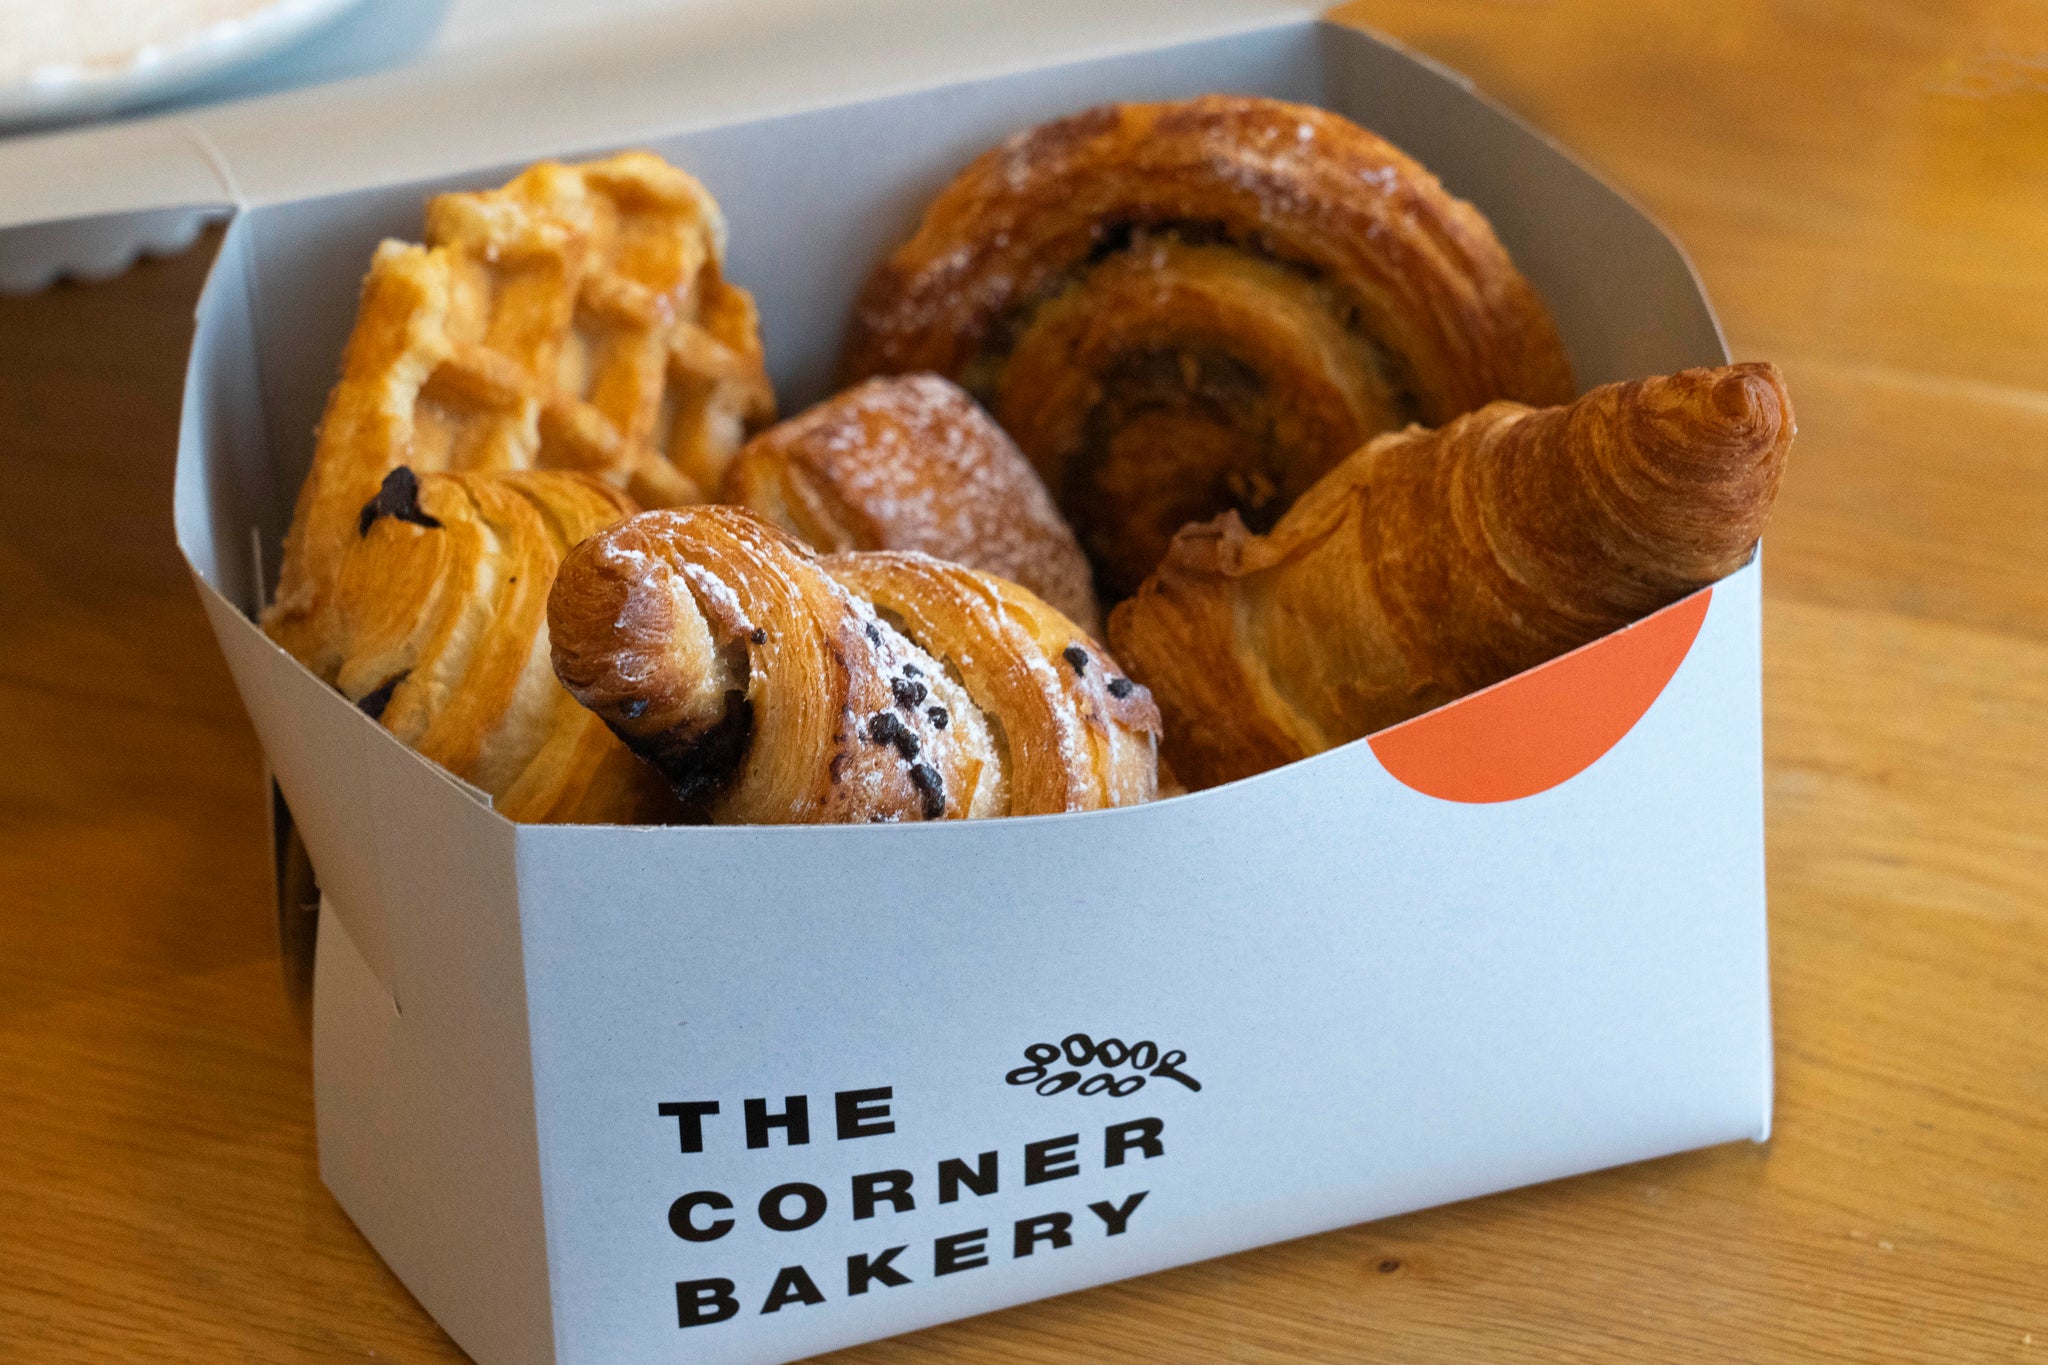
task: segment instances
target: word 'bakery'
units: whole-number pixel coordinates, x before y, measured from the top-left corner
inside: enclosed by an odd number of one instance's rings
[[[987,1266],[1006,1244],[1011,1260],[1069,1247],[1080,1234],[1123,1234],[1149,1191],[1139,1190],[1119,1198],[1088,1202],[1084,1214],[1055,1210],[1015,1219],[1006,1236],[985,1226],[933,1237],[929,1275],[937,1278]],[[800,1233],[822,1222],[835,1201],[820,1184],[796,1179],[766,1189],[745,1209],[723,1190],[697,1189],[677,1197],[668,1208],[668,1224],[678,1239],[695,1244],[719,1242],[747,1218],[774,1233]],[[999,1193],[1007,1167],[1000,1149],[938,1160],[927,1183],[909,1169],[894,1168],[855,1173],[848,1181],[845,1208],[852,1222],[916,1210],[919,1200],[941,1205]],[[783,1145],[802,1146],[812,1142],[808,1098],[790,1095],[775,1112],[765,1099],[746,1099],[732,1137],[754,1150],[768,1147],[779,1133]],[[1082,1134],[1071,1133],[1024,1143],[1009,1171],[1012,1185],[1034,1186],[1083,1174]],[[675,1286],[679,1327],[727,1322],[742,1311],[741,1287],[731,1277],[713,1276],[678,1281]],[[841,1141],[894,1133],[891,1087],[838,1092],[833,1101],[833,1132]],[[1105,1170],[1164,1155],[1164,1121],[1154,1116],[1108,1124],[1102,1131],[1099,1161]],[[845,1294],[856,1297],[874,1288],[908,1286],[914,1277],[906,1243],[845,1257]],[[762,1315],[825,1302],[827,1296],[817,1277],[802,1263],[778,1268],[757,1309]],[[722,1112],[716,1101],[661,1102],[659,1115],[676,1121],[679,1149],[686,1155],[706,1150],[707,1122]]]

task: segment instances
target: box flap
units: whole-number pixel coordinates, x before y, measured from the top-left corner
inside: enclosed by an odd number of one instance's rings
[[[232,188],[189,123],[182,118],[165,117],[0,142],[0,181],[8,190],[0,199],[0,229],[100,216],[111,213],[186,207],[218,207],[234,203]]]
[[[570,33],[453,54],[422,65],[153,119],[0,143],[0,228],[148,209],[270,203],[719,124],[1151,46],[1172,38],[1216,36],[1314,16],[1315,8],[1286,0],[1131,0],[1112,6],[1081,0],[1041,0],[1029,6],[959,6],[941,0],[787,1],[770,7],[746,0],[711,0],[656,12],[624,15]]]

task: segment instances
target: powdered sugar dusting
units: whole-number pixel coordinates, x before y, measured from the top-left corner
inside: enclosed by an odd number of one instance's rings
[[[717,620],[728,636],[745,635],[756,629],[754,623],[741,604],[739,597],[725,581],[704,566],[684,560],[678,567],[699,601]]]
[[[1085,599],[1086,570],[1077,545],[1036,473],[1012,442],[961,388],[935,375],[920,374],[869,381],[785,424],[770,439],[858,525],[849,527],[858,548],[912,550],[976,567],[1031,587],[1074,614],[1093,616],[1093,604]]]

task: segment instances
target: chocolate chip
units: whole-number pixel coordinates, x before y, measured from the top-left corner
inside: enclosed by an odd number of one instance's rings
[[[906,709],[913,709],[923,702],[929,693],[924,684],[905,678],[891,679],[890,687],[898,705]]]
[[[732,688],[725,693],[723,714],[718,721],[694,737],[682,737],[672,730],[649,738],[620,733],[619,737],[634,751],[651,762],[666,777],[679,799],[689,807],[713,796],[734,778],[751,743],[752,709],[744,691]]]
[[[621,716],[628,720],[637,720],[645,714],[649,707],[649,701],[644,698],[634,698],[620,705],[618,709]]]
[[[882,644],[882,637],[878,627],[875,623],[871,622],[865,626],[865,635],[871,644],[878,647]]]
[[[843,749],[835,753],[828,766],[829,781],[834,785],[840,784],[843,780],[845,768],[850,761],[852,756],[850,752]]]
[[[885,711],[875,713],[868,722],[866,732],[871,741],[878,744],[892,744],[903,759],[908,761],[916,758],[921,748],[919,738],[892,712]]]
[[[927,709],[926,715],[934,727],[941,730],[945,729],[949,721],[949,714],[943,706],[935,705]]]
[[[379,518],[388,516],[428,528],[440,529],[443,523],[420,509],[418,502],[419,485],[417,477],[408,466],[400,465],[386,475],[377,494],[364,505],[359,516],[359,536],[366,536],[369,529]]]
[[[1078,675],[1085,675],[1086,668],[1089,660],[1086,650],[1078,644],[1074,644],[1067,647],[1062,653],[1062,658],[1071,665]]]
[[[356,704],[359,710],[374,720],[381,719],[397,686],[410,674],[408,669],[391,677],[360,699]]]
[[[940,774],[928,764],[916,763],[909,770],[909,778],[923,798],[923,817],[928,820],[940,819],[945,815],[946,805],[943,781]]]
[[[756,627],[750,634],[749,639],[752,644],[758,646],[765,645],[768,639],[767,632],[762,628]]]
[[[923,676],[922,670],[913,664],[906,663],[903,667],[904,674],[913,678],[918,678]]]
[[[1135,689],[1135,685],[1126,677],[1116,677],[1109,680],[1107,684],[1107,689],[1111,696],[1120,699],[1127,698]]]

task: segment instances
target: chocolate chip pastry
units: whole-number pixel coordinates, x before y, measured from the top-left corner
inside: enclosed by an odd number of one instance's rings
[[[570,546],[635,510],[626,495],[597,479],[561,470],[492,475],[414,472],[403,465],[386,476],[376,494],[359,511],[331,587],[331,636],[320,643],[319,657],[332,661],[323,678],[420,753],[491,794],[497,809],[513,820],[591,823],[647,823],[676,819],[682,814],[662,781],[558,685],[550,664],[545,608],[556,567]]]
[[[489,791],[512,819],[598,821],[672,818],[678,810],[660,783],[531,661],[549,653],[539,611],[559,555],[574,541],[639,509],[640,502],[692,502],[721,487],[830,549],[928,549],[1023,577],[1099,628],[1085,560],[1029,464],[967,395],[936,377],[885,381],[837,398],[768,433],[735,463],[743,438],[773,415],[751,297],[722,277],[725,222],[697,181],[647,153],[631,153],[576,167],[541,162],[496,191],[439,196],[428,205],[425,247],[386,242],[377,251],[288,537],[279,593],[263,618],[271,638],[429,756]],[[517,474],[562,467],[560,479]],[[536,512],[554,539],[534,533]]]
[[[1259,772],[1380,730],[1586,644],[1734,571],[1748,560],[1767,520],[1795,429],[1789,396],[1775,366],[1752,363],[1604,386],[1565,406],[1542,409],[1497,402],[1431,432],[1418,428],[1377,438],[1319,481],[1267,535],[1252,534],[1234,512],[1181,531],[1162,566],[1111,617],[1115,650],[1154,691],[1166,718],[1166,754],[1182,780],[1201,788]]]
[[[1499,398],[1546,406],[1572,398],[1570,367],[1549,314],[1476,209],[1446,193],[1431,173],[1375,135],[1326,110],[1262,98],[1216,95],[1176,103],[1107,105],[1024,132],[972,162],[930,205],[914,234],[874,272],[861,295],[842,361],[845,379],[931,370],[971,389],[1036,465],[1096,565],[1098,589],[1112,599],[1133,591],[1182,525],[1233,509],[1250,528],[1265,530],[1318,478],[1375,434],[1417,422],[1436,425]]]
[[[548,610],[555,672],[569,691],[669,778],[678,796],[702,818],[722,823],[824,823],[973,818],[1092,809],[1147,801],[1155,795],[1158,715],[1149,695],[1077,626],[1028,591],[997,577],[913,553],[820,555],[741,509],[707,506],[645,513],[591,538],[571,551],[557,575]]]

